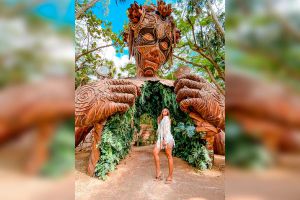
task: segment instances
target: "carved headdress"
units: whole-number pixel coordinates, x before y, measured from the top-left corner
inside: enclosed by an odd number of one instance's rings
[[[149,76],[147,77],[155,76],[159,68],[170,59],[172,59],[173,48],[174,48],[180,37],[180,31],[176,27],[172,16],[170,16],[172,11],[171,4],[166,5],[166,3],[162,1],[158,1],[156,6],[152,4],[143,6],[139,5],[135,2],[132,4],[128,10],[128,16],[130,20],[129,27],[124,33],[124,41],[128,44],[130,57],[134,56],[136,61],[137,69],[137,76]]]

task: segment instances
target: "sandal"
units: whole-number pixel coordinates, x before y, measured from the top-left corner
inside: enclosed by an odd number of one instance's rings
[[[161,171],[158,177],[157,175],[155,178],[155,181],[159,181],[163,180],[163,175]]]
[[[165,182],[165,184],[169,184],[173,183],[173,179],[169,179],[167,178]]]

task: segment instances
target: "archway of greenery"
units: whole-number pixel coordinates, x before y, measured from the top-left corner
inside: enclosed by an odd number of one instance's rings
[[[175,147],[172,154],[185,160],[190,164],[200,169],[206,169],[211,167],[212,162],[205,147],[205,140],[201,136],[202,134],[195,133],[195,128],[193,122],[187,114],[181,111],[177,102],[176,101],[176,97],[172,87],[169,87],[157,81],[146,81],[141,88],[141,94],[136,101],[135,105],[128,110],[125,114],[117,114],[108,119],[102,133],[101,143],[99,145],[99,149],[101,153],[100,159],[95,168],[95,176],[105,179],[108,172],[113,171],[116,167],[116,166],[129,152],[133,138],[133,134],[135,130],[139,130],[140,120],[141,115],[146,114],[152,118],[152,124],[155,131],[157,128],[157,118],[163,108],[168,108],[170,112],[172,123],[171,129],[175,140]]]
[[[136,129],[135,132],[134,141],[135,141],[134,145],[137,146],[141,146],[153,144],[155,143],[157,139],[156,129],[153,128],[153,118],[147,113],[145,113],[141,115],[139,119],[140,123],[139,125],[140,129],[141,130]],[[146,135],[146,136],[144,135],[145,133]]]

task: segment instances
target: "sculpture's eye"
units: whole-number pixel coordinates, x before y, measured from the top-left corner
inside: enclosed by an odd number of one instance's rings
[[[168,48],[168,43],[166,42],[160,42],[160,45],[163,50],[167,50]]]
[[[145,33],[147,34],[143,35],[143,39],[147,40],[148,41],[153,41],[154,40],[154,36],[150,33]]]

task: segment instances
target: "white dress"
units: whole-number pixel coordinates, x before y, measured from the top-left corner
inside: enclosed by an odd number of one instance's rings
[[[164,148],[164,147],[162,144],[164,138],[165,140],[168,145],[173,147],[173,144],[175,147],[175,142],[173,137],[171,133],[171,122],[169,116],[164,116],[160,123],[159,122],[157,132],[158,136],[156,144],[157,148],[165,149]]]

